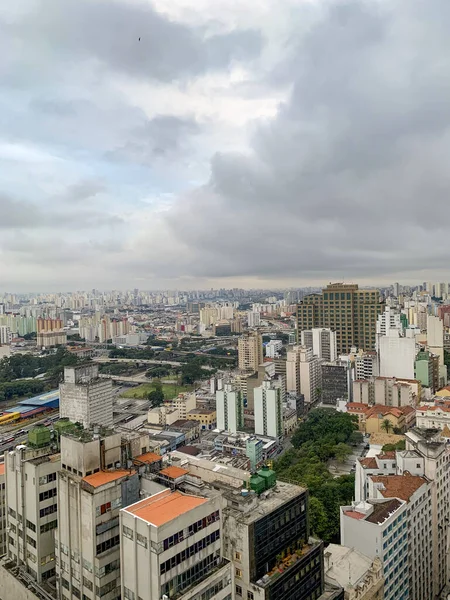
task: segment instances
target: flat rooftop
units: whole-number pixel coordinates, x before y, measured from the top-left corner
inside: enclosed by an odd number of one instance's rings
[[[83,478],[82,481],[86,483],[95,488],[99,487],[135,473],[135,471],[121,469],[113,471],[101,471],[92,474]]]
[[[185,469],[175,466],[170,466],[158,472],[162,475],[168,477],[172,479],[176,479],[185,475],[189,473],[189,471]]]
[[[169,489],[164,491],[136,503],[122,510],[137,517],[156,527],[163,525],[190,511],[208,502],[207,498],[185,494],[178,491],[171,492]]]
[[[134,462],[138,462],[147,464],[151,464],[162,460],[162,456],[152,452],[148,452],[141,455],[137,456],[133,459]]]

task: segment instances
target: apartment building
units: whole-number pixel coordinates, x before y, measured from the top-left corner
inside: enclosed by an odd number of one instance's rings
[[[64,367],[64,382],[60,384],[60,417],[66,418],[75,423],[81,423],[85,429],[97,424],[106,427],[113,427],[113,385],[112,380],[99,378],[98,365],[88,364],[74,367]]]
[[[223,500],[218,492],[206,496],[189,494],[176,490],[165,489],[120,511],[121,560],[122,598],[129,600],[153,600],[182,596],[183,600],[204,598],[222,600],[232,600],[232,576],[230,564],[222,557],[223,533],[221,525]]]
[[[322,294],[314,294],[306,296],[297,306],[297,322],[298,332],[320,327],[330,329],[336,333],[337,354],[348,354],[352,346],[366,350],[375,350],[376,332],[376,324],[378,316],[384,311],[384,306],[380,301],[380,295],[378,290],[359,289],[357,284],[333,283],[322,290]]]
[[[254,389],[254,404],[255,426],[255,434],[276,438],[280,438],[284,436],[283,413],[283,407],[281,389],[270,381],[263,381],[261,386]]]
[[[352,398],[354,402],[366,404],[379,404],[396,407],[407,406],[415,406],[420,397],[421,391],[421,385],[420,381],[412,379],[412,380],[397,379],[393,377],[374,377],[376,378],[358,379],[352,382]]]
[[[120,542],[119,509],[139,500],[139,477],[135,469],[122,467],[132,455],[132,451],[146,450],[141,439],[126,442],[120,434],[100,435],[86,429],[73,435],[62,435],[61,440],[61,470],[58,475],[59,520],[56,533],[57,585],[60,598],[72,600],[78,598],[93,600],[98,597],[108,600],[115,600],[121,598],[120,567]]]
[[[305,346],[313,350],[313,354],[326,361],[331,362],[337,360],[337,342],[336,333],[330,329],[320,328],[321,327],[303,331],[300,332],[301,345]]]
[[[33,448],[21,444],[13,451],[5,453],[5,469],[7,528],[8,535],[7,544],[7,558],[20,566],[39,584],[55,576],[55,550],[54,531],[58,522],[58,503],[57,474],[61,465],[60,455],[49,446]]]
[[[382,499],[370,499],[364,502],[355,502],[351,505],[340,507],[340,518],[341,543],[345,546],[355,549],[373,559],[377,557],[381,559],[383,565],[384,595],[384,600],[410,600],[409,575],[408,544],[407,519],[407,502],[397,498]]]
[[[216,402],[217,424],[218,429],[235,433],[242,430],[244,423],[244,408],[243,393],[231,384],[225,384],[224,389],[216,391]]]
[[[299,369],[300,391],[299,391],[304,397],[304,401],[306,405],[311,405],[320,400],[321,380],[321,363],[320,359],[312,354],[312,349],[301,346],[298,352],[299,363],[298,365]]]
[[[350,375],[348,367],[346,363],[342,361],[336,361],[332,363],[328,363],[322,362],[321,367],[320,401],[324,404],[335,406],[339,398],[340,399],[349,398],[349,385]]]
[[[178,419],[186,419],[188,412],[196,408],[196,397],[195,392],[188,393],[181,393],[175,398],[171,400],[164,403],[164,407],[178,410]]]
[[[256,331],[249,331],[241,336],[238,341],[238,363],[239,369],[255,372],[258,370],[258,366],[263,362],[263,355],[262,336]]]

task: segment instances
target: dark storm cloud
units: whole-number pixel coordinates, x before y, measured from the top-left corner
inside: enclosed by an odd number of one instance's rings
[[[17,23],[15,31],[18,36],[26,35],[30,37],[36,49],[46,55],[52,50],[57,49],[63,62],[72,62],[74,58],[91,61],[95,59],[108,68],[139,77],[166,81],[198,75],[210,69],[220,69],[225,67],[233,60],[254,58],[260,53],[263,41],[260,32],[253,30],[234,31],[211,35],[199,28],[192,28],[173,21],[155,11],[150,4],[146,6],[115,0],[41,0],[36,3],[36,9],[26,18]]]
[[[422,269],[445,268],[448,261],[446,223],[450,222],[450,176],[448,166],[450,148],[450,11],[446,0],[431,0],[425,4],[418,0],[374,2],[350,0],[343,2],[318,3],[315,23],[299,40],[292,37],[283,76],[290,77],[293,85],[289,101],[281,107],[276,118],[257,127],[251,149],[249,154],[216,154],[212,162],[211,181],[202,191],[182,200],[164,221],[176,240],[186,250],[181,259],[170,264],[162,260],[160,273],[169,268],[173,277],[187,272],[198,277],[262,276],[267,277],[382,277],[403,271],[407,276]]]

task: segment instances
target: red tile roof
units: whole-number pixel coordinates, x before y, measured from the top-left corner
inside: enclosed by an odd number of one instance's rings
[[[205,498],[183,494],[178,491],[172,492],[166,489],[165,491],[145,499],[124,509],[127,512],[133,514],[142,519],[155,526],[160,526],[173,520],[183,514],[207,502]]]
[[[81,480],[96,488],[106,484],[110,483],[119,479],[135,473],[135,471],[124,470],[122,469],[111,471],[100,471],[91,475],[85,477]]]
[[[176,479],[185,475],[189,473],[189,471],[179,467],[175,466],[170,466],[160,471],[160,474],[168,477],[172,479]]]
[[[375,476],[371,476],[372,482],[384,485],[383,489],[380,490],[382,495],[386,498],[399,498],[406,501],[409,501],[410,497],[423,485],[428,482],[424,477],[405,474],[403,475]]]

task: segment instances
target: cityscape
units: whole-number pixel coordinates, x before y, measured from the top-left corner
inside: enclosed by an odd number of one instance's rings
[[[448,160],[450,153],[450,0],[3,0],[0,11],[0,600],[450,600],[450,271],[446,223],[450,223]]]
[[[115,598],[154,600],[158,598],[302,600],[444,598],[450,593],[448,544],[450,537],[449,479],[450,449],[450,283],[423,282],[413,287],[395,283],[382,289],[338,282],[319,289],[174,291],[148,292],[142,290],[0,295],[0,453],[1,500],[0,519],[0,581],[6,597],[30,599]]]

